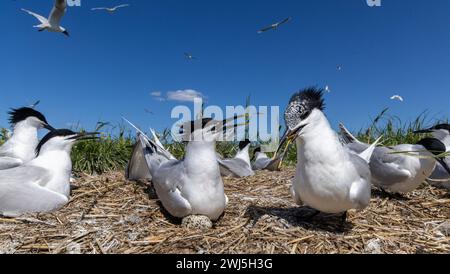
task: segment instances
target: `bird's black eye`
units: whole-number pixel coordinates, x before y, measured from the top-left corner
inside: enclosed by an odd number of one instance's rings
[[[303,113],[300,117],[302,120],[306,119],[311,113],[311,111],[307,111]]]
[[[216,132],[216,126],[214,126],[211,128],[211,132]]]

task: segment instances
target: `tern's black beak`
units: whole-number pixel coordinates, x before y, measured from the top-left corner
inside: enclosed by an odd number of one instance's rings
[[[50,125],[46,123],[45,125],[44,123],[44,128],[50,131],[54,131],[56,129],[54,128]]]
[[[444,168],[449,174],[450,176],[450,169],[448,165],[447,164],[444,159],[438,159],[438,161]]]
[[[288,141],[291,142],[295,140],[307,124],[306,125],[300,126],[299,125],[295,130],[287,129],[285,133],[281,139],[276,153],[275,156],[276,158],[281,152],[281,151]]]
[[[83,133],[78,133],[78,134],[71,138],[72,139],[79,141],[86,140],[93,140],[100,139],[99,135],[98,137],[97,135],[101,134],[99,132],[81,132]]]
[[[65,36],[70,37],[70,35],[68,31],[67,30],[63,32],[62,32]]]
[[[426,129],[422,130],[414,131],[415,134],[424,134],[431,133],[434,131],[431,129]]]

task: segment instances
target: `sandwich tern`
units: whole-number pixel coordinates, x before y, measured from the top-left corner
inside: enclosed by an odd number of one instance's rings
[[[377,147],[374,152],[371,158],[370,165],[373,185],[394,193],[407,193],[415,190],[431,175],[436,166],[436,160],[443,166],[448,174],[450,173],[448,166],[440,155],[446,152],[445,145],[437,139],[433,138],[426,138],[421,140],[416,144],[403,144],[392,147]],[[340,125],[342,138],[348,148],[357,153],[368,148],[369,145],[358,141],[342,124]]]
[[[287,23],[292,20],[292,17],[289,17],[285,19],[284,20],[273,24],[258,31],[258,34],[261,34],[268,31],[272,30],[276,30],[282,25]]]
[[[368,206],[371,198],[371,175],[368,163],[378,140],[360,154],[353,153],[341,144],[337,135],[331,127],[323,111],[324,107],[323,89],[308,88],[293,95],[285,112],[285,121],[288,128],[280,144],[280,149],[288,140],[295,140],[297,147],[297,164],[296,173],[291,191],[296,203],[308,206],[320,212],[335,214],[345,213],[343,216],[346,220],[347,211],[351,209],[362,210]]]
[[[42,16],[29,10],[23,9],[22,10],[33,16],[39,20],[41,24],[34,26],[34,27],[39,29],[40,32],[46,30],[52,32],[58,32],[63,34],[69,37],[69,33],[64,27],[60,26],[60,22],[62,18],[65,14],[67,9],[67,4],[66,0],[55,0],[53,8],[48,18]]]
[[[114,7],[98,7],[90,9],[93,11],[100,10],[108,11],[106,12],[110,13],[115,13],[118,9],[126,7],[128,7],[131,5],[127,4],[121,4],[123,5],[119,5]]]
[[[186,147],[186,153],[183,160],[176,160],[162,145],[155,133],[152,140],[130,122],[124,118],[137,131],[145,145],[144,154],[153,185],[164,208],[173,216],[179,218],[185,218],[194,215],[200,215],[208,217],[212,221],[216,221],[223,213],[228,202],[225,192],[216,153],[216,140],[226,128],[226,124],[235,119],[229,119],[222,122],[209,119],[203,119],[183,124],[180,128],[180,133],[184,140],[188,140]]]
[[[241,178],[245,177],[249,177],[255,175],[251,165],[249,153],[250,145],[251,145],[250,141],[246,140],[239,143],[239,150],[235,157],[230,159],[222,159],[218,157],[217,161],[218,160],[222,176],[227,177]]]
[[[53,128],[49,124],[43,114],[32,108],[23,107],[25,108],[13,109],[9,113],[10,117],[9,120],[13,128],[13,132],[9,139],[0,147],[0,170],[16,167],[30,161],[35,158],[35,150],[39,142],[38,137],[38,130],[45,128],[51,131]]]
[[[97,133],[76,133],[72,131],[63,129],[59,130],[54,130],[47,134],[40,142],[36,148],[37,157],[33,160],[25,164],[15,168],[4,170],[0,170],[0,214],[10,217],[16,217],[28,213],[42,213],[51,212],[59,209],[65,205],[69,200],[70,192],[70,179],[72,168],[72,164],[70,156],[71,149],[75,142],[79,140],[93,139]]]

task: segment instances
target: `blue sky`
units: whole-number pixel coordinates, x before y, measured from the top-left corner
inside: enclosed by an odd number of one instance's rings
[[[82,7],[70,7],[61,24],[70,31],[71,38],[56,33],[38,32],[32,27],[37,21],[19,9],[25,8],[47,16],[52,5],[52,0],[21,0],[0,2],[0,22],[4,25],[0,47],[0,126],[7,126],[7,112],[9,108],[22,106],[41,100],[39,108],[56,127],[62,128],[77,122],[89,129],[99,120],[119,124],[123,115],[145,128],[152,126],[159,130],[169,127],[177,120],[169,118],[172,107],[181,104],[192,105],[169,100],[160,101],[151,96],[151,92],[161,92],[164,97],[168,91],[195,90],[207,97],[207,104],[220,106],[244,104],[246,96],[252,94],[252,103],[256,105],[279,105],[283,110],[293,92],[308,86],[329,86],[332,92],[326,95],[327,114],[334,126],[341,120],[355,130],[367,125],[372,117],[386,107],[391,107],[390,114],[399,116],[404,120],[412,119],[425,110],[429,110],[432,116],[438,118],[447,117],[450,98],[450,0],[382,0],[382,8],[369,8],[364,0],[257,0],[126,0],[122,1],[82,0]],[[91,11],[91,7],[120,4],[125,2],[132,5],[113,15]],[[276,31],[258,35],[256,30],[292,15],[293,20]],[[395,94],[401,94],[406,102],[402,103],[388,99]],[[189,61],[182,55],[190,51],[199,60]],[[156,114],[152,115],[145,113],[146,107]],[[335,68],[342,64],[342,72]]]

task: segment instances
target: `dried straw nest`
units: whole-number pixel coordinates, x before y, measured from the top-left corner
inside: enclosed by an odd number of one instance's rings
[[[224,215],[211,230],[189,230],[181,227],[181,220],[173,219],[164,212],[148,184],[129,182],[119,173],[113,173],[103,176],[81,176],[74,185],[72,201],[63,209],[53,214],[32,215],[14,219],[0,217],[0,253],[211,253],[215,254],[230,253],[402,253],[450,253],[449,225],[450,213],[450,196],[448,191],[426,186],[403,197],[391,197],[375,190],[371,206],[363,212],[350,212],[347,224],[342,224],[340,217],[322,214],[310,219],[311,209],[295,206],[288,190],[294,171],[288,170],[279,173],[262,172],[251,178],[225,180],[226,191],[231,201]]]

